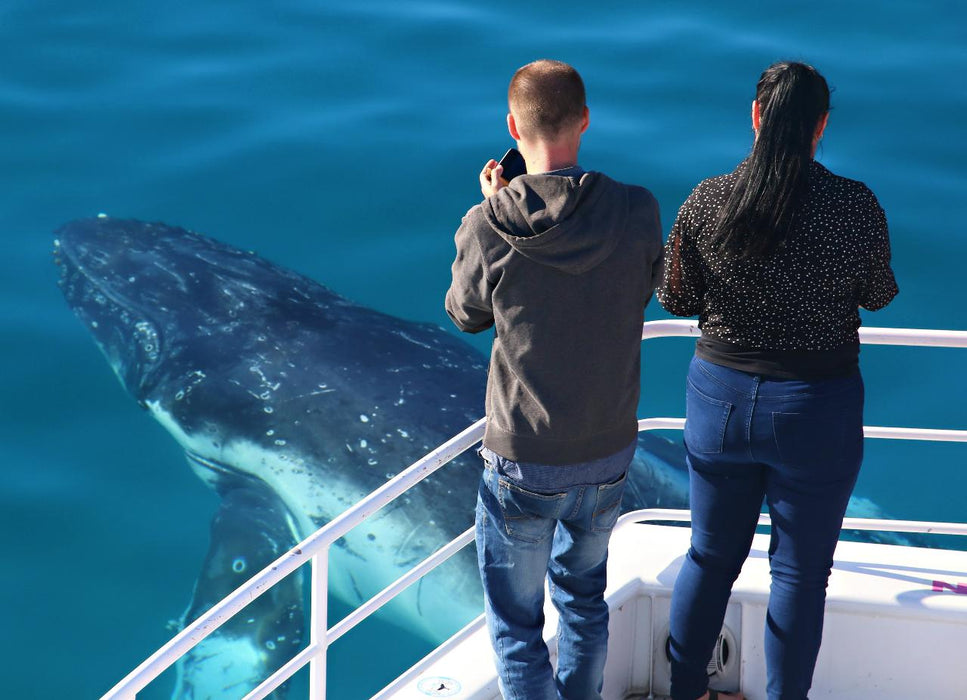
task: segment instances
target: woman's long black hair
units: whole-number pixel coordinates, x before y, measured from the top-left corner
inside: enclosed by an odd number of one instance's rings
[[[829,89],[825,79],[811,66],[796,62],[777,62],[763,72],[757,85],[756,96],[760,113],[760,126],[752,151],[729,198],[719,212],[712,243],[720,250],[740,258],[767,257],[783,242],[794,225],[809,188],[809,169],[812,158],[813,140],[819,121],[829,110]]]

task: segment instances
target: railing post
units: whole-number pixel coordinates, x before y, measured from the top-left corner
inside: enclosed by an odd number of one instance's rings
[[[326,700],[326,685],[328,642],[327,634],[328,624],[327,618],[328,592],[328,562],[329,546],[327,546],[311,558],[310,627],[310,645],[317,646],[318,650],[309,665],[309,700]]]

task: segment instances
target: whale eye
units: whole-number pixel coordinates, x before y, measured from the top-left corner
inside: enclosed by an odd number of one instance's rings
[[[240,557],[233,560],[232,565],[233,572],[240,573],[244,572],[247,567],[246,559]]]

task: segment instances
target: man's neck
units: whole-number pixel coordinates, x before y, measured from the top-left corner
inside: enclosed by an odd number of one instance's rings
[[[578,149],[576,144],[534,143],[525,143],[521,142],[518,146],[526,162],[528,173],[540,173],[553,171],[575,166],[577,163]]]

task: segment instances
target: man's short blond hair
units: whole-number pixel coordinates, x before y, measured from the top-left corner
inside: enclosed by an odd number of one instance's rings
[[[584,84],[578,72],[568,64],[556,60],[542,59],[528,64],[517,70],[510,83],[508,91],[508,103],[521,135],[526,138],[552,139],[568,128],[574,126],[583,119],[586,101]]]

